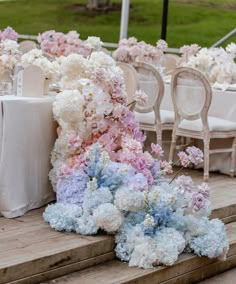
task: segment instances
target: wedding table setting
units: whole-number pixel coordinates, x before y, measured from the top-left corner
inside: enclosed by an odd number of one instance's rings
[[[191,252],[205,257],[225,259],[229,246],[224,224],[218,219],[210,219],[211,210],[210,191],[207,183],[194,184],[191,177],[181,176],[170,179],[167,174],[173,174],[172,165],[168,162],[162,160],[163,151],[160,145],[151,143],[151,153],[143,149],[145,136],[139,128],[139,124],[129,107],[123,74],[115,60],[131,63],[136,60],[152,63],[161,73],[165,71],[161,64],[168,43],[160,39],[155,46],[140,42],[134,38],[121,40],[118,48],[111,56],[101,51],[102,43],[98,37],[90,37],[86,40],[80,40],[78,32],[72,31],[66,34],[54,31],[43,32],[38,38],[40,49],[33,49],[24,54],[20,54],[16,32],[9,27],[0,34],[0,84],[3,83],[0,99],[0,213],[9,219],[23,214],[28,210],[42,206],[55,199],[57,200],[46,207],[42,217],[52,228],[58,231],[72,232],[84,235],[95,235],[102,231],[115,235],[116,246],[115,251],[118,258],[132,266],[152,268],[156,262],[160,265],[173,265],[181,252]],[[214,50],[215,58],[223,54],[223,60],[228,62],[227,68],[222,70],[218,61],[213,59],[212,51],[193,46],[183,48],[183,55],[180,60],[180,64],[206,68],[210,55],[209,80],[230,85],[236,78],[234,58],[236,54],[236,45],[232,44],[225,50]],[[235,107],[233,103],[234,91],[225,91],[215,90],[211,112],[216,116],[236,122]],[[201,150],[193,146],[177,154],[182,167],[197,166],[203,162],[204,156]],[[167,82],[162,107],[172,111],[169,86]],[[142,104],[147,103],[147,95],[138,90],[134,95],[134,102]],[[11,91],[4,82],[12,82]],[[50,95],[52,88],[58,92]],[[198,60],[189,59],[192,56]]]

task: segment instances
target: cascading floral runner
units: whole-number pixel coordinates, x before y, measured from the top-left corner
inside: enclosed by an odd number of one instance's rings
[[[200,256],[225,258],[229,247],[224,225],[219,219],[208,220],[212,209],[209,199],[209,190],[206,182],[195,187],[190,177],[180,176],[173,181],[163,176],[171,171],[171,165],[160,159],[163,151],[160,146],[152,144],[152,150],[154,157],[148,152],[143,150],[144,137],[133,114],[127,106],[126,94],[122,72],[111,57],[101,52],[94,52],[87,59],[76,53],[62,59],[61,65],[62,71],[61,85],[64,90],[57,95],[53,108],[53,113],[59,125],[58,130],[58,138],[55,143],[51,159],[53,168],[49,175],[57,195],[57,203],[47,207],[43,215],[45,220],[54,229],[60,231],[74,232],[85,235],[93,235],[102,230],[115,235],[116,246],[115,251],[118,258],[128,262],[130,266],[149,268],[155,265],[173,265],[181,252],[192,252]],[[189,147],[186,152],[180,152],[179,157],[183,166],[202,162],[202,152],[194,147]],[[136,100],[140,102],[145,100],[145,96],[139,92]]]

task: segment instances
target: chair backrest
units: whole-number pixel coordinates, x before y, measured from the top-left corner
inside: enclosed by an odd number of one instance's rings
[[[128,104],[132,103],[134,101],[134,97],[135,93],[139,88],[139,83],[136,71],[132,65],[125,63],[121,62],[117,62],[118,66],[122,69],[125,83],[127,95],[128,97]],[[134,108],[135,104],[132,104],[130,108],[132,111]]]
[[[39,97],[43,96],[44,92],[44,85],[45,77],[41,68],[40,67],[31,65],[20,71],[19,72],[17,76],[17,96],[32,97]]]
[[[37,48],[37,45],[35,41],[29,40],[23,40],[25,41],[21,41],[19,44],[19,49],[22,53],[26,53],[31,50]]]
[[[137,103],[136,103],[135,107],[135,111],[143,113],[147,113],[153,111],[155,112],[155,118],[160,121],[160,107],[164,94],[164,83],[162,78],[160,74],[157,69],[153,66],[149,64],[141,62],[137,62],[134,66],[137,72],[139,80],[140,88],[142,90],[148,95],[148,99],[146,104],[143,106]]]
[[[175,114],[175,122],[178,124],[182,119],[191,120],[202,119],[203,129],[209,130],[207,117],[212,98],[212,90],[209,82],[205,76],[198,70],[188,67],[179,67],[173,72],[171,80],[171,89],[172,101],[174,106]]]
[[[161,65],[165,68],[164,71],[166,74],[170,74],[174,72],[174,71],[177,67],[178,66],[179,56],[172,54],[165,54],[164,56],[163,54],[161,61]]]

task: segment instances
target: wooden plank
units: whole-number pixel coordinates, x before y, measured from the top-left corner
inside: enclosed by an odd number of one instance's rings
[[[1,253],[0,278],[0,284],[30,276],[36,274],[45,272],[49,270],[77,262],[94,257],[113,251],[114,247],[114,239],[110,236],[86,237],[81,238],[77,235],[62,235],[61,236],[42,241],[35,244],[29,244],[23,248],[10,250],[6,252]]]
[[[233,268],[236,267],[236,255],[233,255],[224,262],[218,262],[211,264],[208,265],[199,269],[194,270],[190,272],[180,276],[173,279],[162,282],[160,283],[163,284],[187,284],[198,283],[198,282],[210,277],[214,276],[218,274]],[[232,284],[236,282],[235,279],[231,279],[232,283]],[[224,284],[229,284],[228,282]]]
[[[116,260],[101,264],[95,267],[86,269],[57,279],[52,282],[49,281],[48,284],[61,284],[65,283],[70,284],[91,284],[95,283],[112,284],[136,284],[169,283],[166,281],[175,281],[176,278],[179,282],[172,282],[175,283],[181,283],[182,279],[187,279],[185,283],[189,284],[190,276],[197,277],[198,272],[195,275],[195,271],[207,273],[209,269],[209,276],[214,275],[217,271],[217,267],[221,266],[222,271],[226,270],[232,267],[236,264],[236,223],[227,224],[227,231],[230,243],[230,250],[228,254],[226,262],[220,262],[216,259],[209,259],[205,257],[198,257],[194,255],[186,254],[182,254],[176,264],[170,267],[161,267],[145,270],[137,268],[131,268],[125,263]],[[202,278],[198,279],[202,281]]]
[[[84,269],[90,267],[92,267],[104,262],[109,261],[115,258],[114,252],[110,252],[105,254],[85,260],[67,265],[41,273],[33,275],[29,277],[24,278],[14,281],[8,282],[8,284],[31,284],[42,283],[42,281],[47,281],[51,279],[54,279],[63,275]],[[55,283],[55,280],[53,280],[53,283]]]

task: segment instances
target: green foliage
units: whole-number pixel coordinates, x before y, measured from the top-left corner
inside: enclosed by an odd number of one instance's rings
[[[87,0],[42,0],[38,1],[32,0],[15,0],[7,2],[0,2],[0,29],[11,26],[19,33],[36,35],[41,32],[51,29],[58,31],[67,32],[70,30],[77,30],[83,39],[90,35],[100,36],[104,42],[117,42],[119,38],[120,18],[121,12],[119,9],[115,11],[105,12],[87,11],[78,4],[87,4]],[[167,36],[167,41],[170,47],[179,47],[184,44],[197,43],[202,46],[210,46],[235,27],[236,19],[236,0],[169,0],[169,10]],[[141,40],[154,44],[159,39],[161,31],[162,6],[163,0],[132,0],[131,4],[129,24],[129,36],[134,36]],[[123,1],[113,0],[112,3],[118,5]]]

